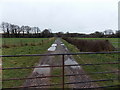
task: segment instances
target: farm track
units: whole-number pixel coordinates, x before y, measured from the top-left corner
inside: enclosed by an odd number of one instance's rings
[[[36,79],[32,79],[26,80],[26,81],[23,86],[32,86],[30,85],[34,86],[34,85],[39,87],[35,87],[37,88],[50,88],[49,86],[45,87],[47,86],[38,86],[41,85],[48,85],[53,83],[49,81],[51,81],[50,78],[45,78],[39,79],[41,78],[34,78]],[[43,56],[38,64],[41,65],[46,65],[46,64],[51,66],[56,65],[62,65],[62,56]],[[74,76],[65,77],[66,79],[64,80],[68,83],[79,82],[83,82],[91,80],[89,76],[87,75],[81,75],[79,76],[78,75]],[[62,43],[60,39],[56,39],[54,43],[55,44],[57,44],[56,50],[51,52],[49,51],[46,53],[69,53],[69,50],[63,45],[60,44]],[[68,88],[90,88],[97,87],[98,85],[94,83],[90,82],[88,83],[84,83],[70,84],[69,83]],[[65,74],[85,74],[84,69],[83,71],[82,67],[78,68],[73,68],[69,66],[70,67],[65,67]],[[72,60],[72,61],[76,61],[75,60],[72,55],[65,55],[65,58],[64,56],[65,61],[69,59],[68,58]],[[33,72],[29,77],[38,77],[43,75],[41,73],[41,75],[37,73]],[[51,74],[54,69],[53,67],[49,68],[51,69],[51,72],[49,74],[50,76]]]

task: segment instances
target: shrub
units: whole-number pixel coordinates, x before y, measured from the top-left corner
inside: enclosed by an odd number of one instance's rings
[[[115,49],[111,43],[107,40],[88,40],[78,39],[66,38],[62,38],[65,40],[69,43],[70,43],[76,46],[80,51],[91,52],[96,52],[107,51],[111,51],[115,50]]]

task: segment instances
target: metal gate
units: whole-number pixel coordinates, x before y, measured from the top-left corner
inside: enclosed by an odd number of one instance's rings
[[[101,63],[91,64],[87,63],[89,64],[82,64],[66,65],[64,63],[64,59],[65,55],[76,55],[87,54],[85,55],[92,54],[119,54],[120,52],[120,51],[114,51],[110,52],[85,52],[73,53],[69,53],[53,54],[40,54],[24,55],[1,55],[0,57],[19,57],[17,58],[21,57],[25,57],[38,56],[54,56],[58,55],[62,56],[62,65],[50,66],[43,66],[27,67],[17,67],[13,68],[15,67],[11,68],[2,68],[2,70],[6,70],[19,69],[17,70],[24,69],[39,68],[51,67],[55,68],[53,67],[62,67],[62,75],[51,75],[47,76],[35,77],[38,78],[47,78],[58,77],[62,77],[62,82],[61,84],[57,83],[59,84],[42,85],[39,85],[39,88],[41,86],[50,86],[61,85],[63,89],[66,87],[63,87],[67,84],[73,84],[84,83],[95,82],[108,81],[117,80],[119,79],[119,75],[118,78],[108,79],[91,80],[89,81],[74,82],[68,83],[70,82],[65,82],[65,77],[70,76],[81,75],[85,75],[83,74],[68,74],[70,75],[65,74],[65,67],[72,66],[79,66],[77,65],[84,66],[99,65],[103,65],[112,64],[110,65],[114,64],[118,64],[118,66],[120,62],[118,61],[120,61],[118,57],[118,60],[115,62],[107,62]],[[111,71],[101,72],[95,72],[87,73],[88,75],[91,74],[104,74],[115,73],[119,73],[119,70],[115,71]],[[15,81],[20,80],[33,79],[35,78],[12,78],[8,79],[3,79],[2,82],[10,81],[13,80],[17,80]],[[116,87],[120,86],[118,85],[112,85],[108,86],[104,86],[94,87],[94,89],[101,88]],[[15,87],[11,87],[14,88],[27,88],[34,87],[38,87],[38,86],[32,85],[34,86],[29,86],[25,87],[23,86]]]

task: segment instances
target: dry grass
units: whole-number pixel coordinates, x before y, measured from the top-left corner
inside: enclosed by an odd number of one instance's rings
[[[96,52],[107,51],[111,51],[115,50],[115,49],[111,43],[107,40],[90,40],[76,39],[69,38],[65,38],[63,39],[70,43],[74,45],[81,51],[92,52]]]

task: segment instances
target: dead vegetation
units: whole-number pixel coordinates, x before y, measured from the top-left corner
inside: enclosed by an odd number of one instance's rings
[[[63,39],[72,44],[76,46],[80,51],[91,52],[96,52],[107,51],[111,51],[115,50],[115,49],[111,43],[107,40],[91,40],[77,39],[67,38],[63,38]]]

